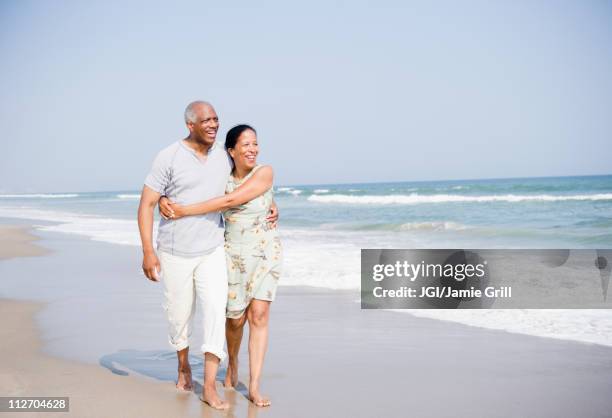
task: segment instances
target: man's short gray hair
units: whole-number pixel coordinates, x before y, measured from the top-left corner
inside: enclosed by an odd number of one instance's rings
[[[209,103],[205,101],[198,100],[196,101],[190,102],[186,108],[184,113],[185,123],[194,123],[197,121],[197,117],[195,111],[195,109],[199,106],[203,105],[212,107],[213,106]]]

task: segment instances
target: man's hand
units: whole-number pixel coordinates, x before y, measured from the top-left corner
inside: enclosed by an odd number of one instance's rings
[[[161,269],[160,263],[158,258],[154,251],[149,252],[145,252],[143,258],[142,268],[145,275],[149,280],[157,282],[159,279],[158,273]]]
[[[276,228],[279,216],[279,213],[278,208],[275,202],[273,200],[270,210],[269,214],[266,218],[266,220],[271,228]]]

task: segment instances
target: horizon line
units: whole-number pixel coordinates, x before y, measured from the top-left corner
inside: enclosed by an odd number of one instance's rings
[[[336,183],[324,183],[278,184],[273,187],[297,187],[320,186],[338,186],[361,185],[389,184],[402,183],[418,183],[441,182],[485,181],[488,180],[510,180],[533,179],[545,179],[581,177],[601,177],[612,176],[612,172],[607,174],[570,175],[552,176],[537,176],[531,177],[527,176],[513,177],[497,177],[479,178],[457,179],[420,180],[379,181],[371,182],[358,182]],[[0,191],[0,194],[64,194],[118,192],[132,192],[140,190],[138,189],[106,189],[108,190],[84,191],[55,191],[51,192],[33,191],[22,192],[6,191]]]

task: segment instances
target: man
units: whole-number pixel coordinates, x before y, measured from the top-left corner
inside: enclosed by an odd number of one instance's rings
[[[232,161],[222,146],[215,141],[219,126],[218,116],[211,104],[201,101],[189,103],[185,111],[185,120],[189,133],[188,137],[173,144],[161,151],[157,156],[143,188],[138,213],[138,221],[143,250],[143,271],[147,278],[153,281],[163,281],[165,301],[164,306],[169,324],[169,342],[177,352],[178,364],[177,389],[192,390],[191,370],[188,358],[191,323],[196,303],[196,298],[200,300],[203,312],[204,338],[202,349],[204,356],[205,370],[202,400],[215,409],[226,409],[229,405],[218,396],[215,380],[219,364],[226,356],[224,349],[225,333],[225,314],[228,287],[226,262],[224,248],[224,229],[220,212],[187,217],[176,220],[160,219],[157,239],[159,260],[152,245],[153,216],[154,209],[163,194],[171,200],[184,205],[200,202],[224,194],[227,181],[232,168]],[[275,205],[267,221],[276,222],[277,214]]]

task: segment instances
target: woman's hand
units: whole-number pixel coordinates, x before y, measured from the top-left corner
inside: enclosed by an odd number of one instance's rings
[[[159,201],[159,210],[162,217],[167,220],[173,220],[181,218],[188,215],[185,207],[173,202],[164,196]]]
[[[169,205],[171,209],[172,213],[170,217],[173,220],[181,218],[188,215],[187,211],[185,207],[173,202],[169,202]]]
[[[158,205],[160,214],[164,219],[169,220],[167,219],[172,219],[174,215],[174,211],[171,205],[172,202],[165,196],[162,196],[159,201]]]

